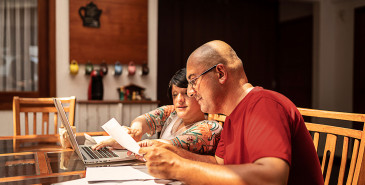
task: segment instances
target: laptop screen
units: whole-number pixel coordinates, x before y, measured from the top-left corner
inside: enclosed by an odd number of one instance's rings
[[[84,159],[83,158],[77,143],[76,138],[71,127],[65,112],[61,102],[59,99],[55,98],[53,98],[54,103],[57,110],[60,116],[62,124],[63,124],[66,129],[67,132],[69,136],[72,148],[75,150],[78,155],[79,155],[80,159]]]

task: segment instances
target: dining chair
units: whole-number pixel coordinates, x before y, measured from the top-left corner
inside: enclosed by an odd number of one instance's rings
[[[56,137],[36,137],[42,135],[54,135],[58,133],[58,114],[52,98],[25,98],[14,96],[13,99],[13,131],[14,136],[34,136],[32,140],[38,140],[43,139],[42,142],[55,142],[50,140]],[[74,95],[70,97],[59,97],[64,107],[66,114],[68,114],[68,118],[71,125],[74,126],[75,113],[76,99]],[[18,147],[20,141],[15,139],[13,143],[14,149]]]
[[[313,139],[314,145],[320,160],[322,173],[324,177],[325,185],[332,184],[336,184],[336,177],[337,179],[337,185],[343,185],[341,184],[351,185],[364,184],[365,182],[363,161],[365,141],[364,128],[365,114],[347,113],[312,109],[302,108],[297,108],[306,120],[309,118],[311,120],[305,122],[307,128],[311,134]]]

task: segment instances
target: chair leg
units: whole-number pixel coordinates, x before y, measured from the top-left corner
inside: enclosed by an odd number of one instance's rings
[[[14,136],[13,141],[13,153],[15,153],[19,150],[18,149],[17,146],[18,148],[17,144],[18,144],[16,139]]]

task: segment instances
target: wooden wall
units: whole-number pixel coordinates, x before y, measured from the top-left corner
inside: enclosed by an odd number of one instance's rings
[[[70,38],[70,60],[76,59],[80,63],[85,63],[89,60],[94,64],[98,64],[104,61],[109,64],[113,64],[117,61],[119,61],[126,64],[133,60],[135,64],[142,64],[147,63],[147,47],[148,21],[147,17],[148,5],[148,0],[96,0],[92,1],[102,12],[100,18],[100,28],[84,27],[79,12],[79,7],[84,7],[91,1],[77,0],[69,0]]]

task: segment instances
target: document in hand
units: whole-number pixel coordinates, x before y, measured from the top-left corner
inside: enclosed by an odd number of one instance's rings
[[[101,127],[113,138],[122,146],[132,152],[136,154],[140,154],[139,153],[140,146],[137,143],[122,127],[115,118],[113,118],[110,120]]]

